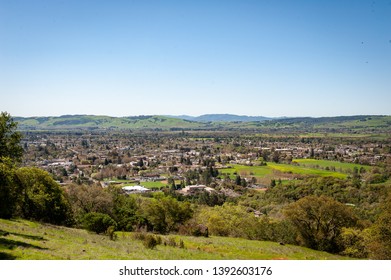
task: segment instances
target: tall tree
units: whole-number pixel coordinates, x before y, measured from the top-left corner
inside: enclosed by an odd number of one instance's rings
[[[16,184],[14,183],[15,169],[9,158],[3,158],[0,161],[0,218],[8,219],[12,217],[16,209],[18,200],[20,197]]]
[[[343,227],[349,227],[354,225],[356,220],[355,216],[351,208],[329,197],[323,196],[319,197],[315,196],[307,196],[291,204],[286,208],[285,213],[287,217],[296,227],[300,234],[305,245],[310,248],[320,250],[331,252],[339,252],[338,242],[337,242]]]
[[[21,139],[22,135],[17,129],[17,124],[10,115],[9,113],[5,112],[1,112],[0,117],[0,161],[4,161],[4,158],[8,158],[15,162],[20,162],[22,158],[23,153],[23,149],[20,144]]]

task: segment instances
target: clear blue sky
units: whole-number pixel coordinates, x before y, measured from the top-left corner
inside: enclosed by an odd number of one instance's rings
[[[391,0],[379,1],[340,1],[336,0],[320,1],[225,0],[163,1],[136,0],[132,1],[34,0],[0,0],[0,111],[6,111],[15,116],[56,116],[66,114],[88,114],[118,116],[161,114],[181,115],[199,115],[209,113],[228,113],[244,115],[283,116],[327,116],[369,114],[391,114]]]

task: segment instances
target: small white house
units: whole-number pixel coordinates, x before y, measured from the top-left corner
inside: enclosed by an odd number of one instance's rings
[[[142,186],[138,185],[136,186],[126,186],[122,187],[122,189],[125,193],[129,194],[136,193],[141,193],[148,192],[151,190],[149,189],[148,189]]]

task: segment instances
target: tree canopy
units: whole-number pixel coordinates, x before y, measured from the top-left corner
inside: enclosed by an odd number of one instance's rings
[[[17,129],[17,122],[15,122],[9,113],[5,112],[1,112],[0,117],[0,160],[4,162],[4,158],[8,158],[15,162],[20,162],[22,158],[23,153],[23,149],[20,145],[22,135]]]
[[[310,248],[332,252],[338,252],[338,238],[343,227],[348,227],[353,226],[356,220],[355,216],[351,208],[329,197],[323,196],[307,196],[287,206],[285,212],[286,217],[295,225],[300,234],[305,245]]]

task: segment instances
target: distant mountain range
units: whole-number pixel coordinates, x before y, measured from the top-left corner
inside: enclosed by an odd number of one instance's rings
[[[196,117],[188,116],[142,116],[118,117],[87,115],[66,115],[58,117],[17,117],[13,118],[18,122],[20,130],[97,130],[152,130],[156,131],[197,130],[210,130],[214,131],[233,130],[260,131],[267,132],[277,132],[281,131],[290,132],[341,132],[350,133],[354,132],[379,133],[391,133],[391,116],[346,116],[314,118],[309,117],[287,118],[275,118],[242,116],[227,114],[210,114]]]

